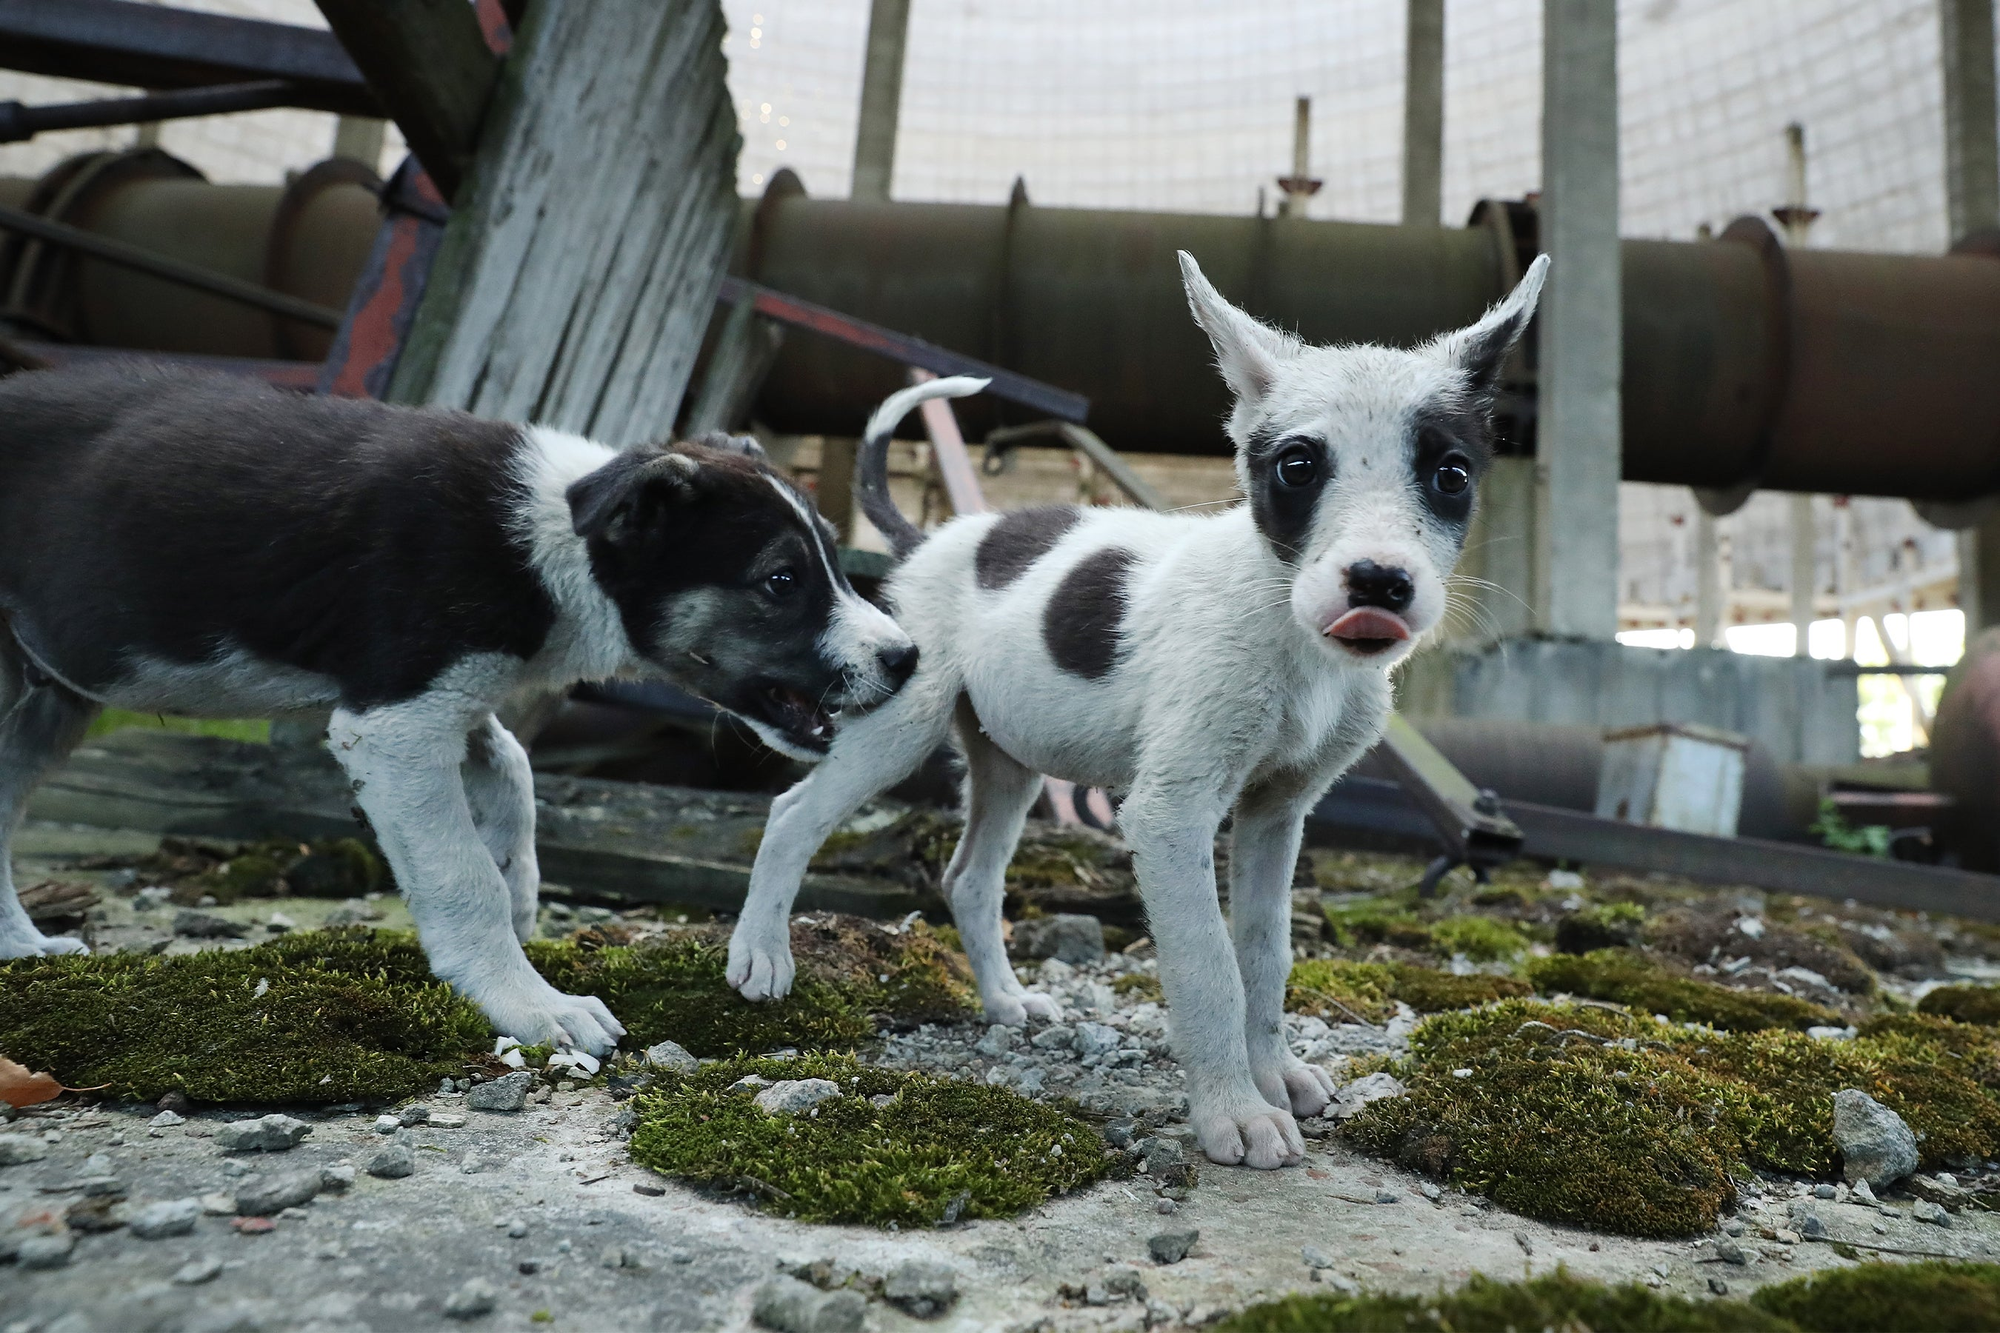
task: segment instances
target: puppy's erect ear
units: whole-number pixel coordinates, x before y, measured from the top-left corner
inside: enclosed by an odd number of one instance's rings
[[[1534,314],[1549,266],[1548,255],[1538,255],[1513,291],[1490,309],[1475,325],[1441,336],[1434,345],[1454,365],[1464,371],[1474,394],[1489,398],[1497,388],[1501,365],[1507,351],[1519,338]]]
[[[622,454],[572,484],[566,492],[576,535],[586,538],[602,537],[615,544],[629,539],[656,508],[692,496],[701,470],[699,462],[687,455],[651,446]]]
[[[721,430],[713,430],[694,438],[691,442],[722,452],[737,453],[761,463],[766,461],[767,456],[761,445],[754,437],[747,435],[733,435]]]
[[[1223,298],[1206,278],[1190,253],[1181,250],[1178,254],[1187,299],[1196,322],[1208,335],[1215,350],[1219,369],[1239,401],[1254,401],[1269,389],[1281,363],[1295,356],[1301,347],[1297,340],[1256,320]]]

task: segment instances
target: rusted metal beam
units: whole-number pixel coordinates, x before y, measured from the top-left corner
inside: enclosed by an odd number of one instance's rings
[[[111,264],[129,268],[309,324],[332,329],[340,326],[341,314],[335,310],[111,238],[10,207],[0,206],[0,228],[69,248]]]
[[[347,115],[380,116],[380,104],[337,39],[325,31],[293,25],[197,12],[128,0],[0,0],[0,67],[38,74],[159,90],[203,87],[251,80],[284,79],[295,88],[289,105]]]
[[[405,0],[385,5],[376,0],[316,0],[331,29],[351,56],[447,201],[454,198],[472,159],[484,115],[500,75],[502,61],[490,48],[473,7],[464,0]]]

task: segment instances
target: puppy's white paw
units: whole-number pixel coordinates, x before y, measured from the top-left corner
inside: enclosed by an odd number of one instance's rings
[[[0,939],[0,960],[20,958],[62,955],[88,955],[90,948],[81,940],[73,937],[47,937],[34,932],[26,936],[11,936]]]
[[[1063,1012],[1059,1003],[1045,993],[1032,991],[1024,991],[1017,996],[1024,1009],[1027,1017],[1053,1023],[1062,1021]]]
[[[1335,1083],[1325,1070],[1290,1057],[1281,1069],[1256,1074],[1256,1083],[1265,1100],[1275,1107],[1290,1110],[1297,1118],[1307,1118],[1320,1115],[1333,1100]]]
[[[543,982],[539,989],[525,986],[497,998],[473,997],[498,1032],[527,1045],[543,1045],[579,1049],[598,1057],[610,1052],[626,1031],[598,997],[568,995]]]
[[[731,936],[726,974],[726,980],[746,998],[755,1001],[782,998],[789,994],[795,974],[795,966],[790,948],[788,924],[781,920],[775,930],[757,928],[741,922]]]
[[[1214,1162],[1266,1170],[1297,1164],[1304,1158],[1304,1141],[1291,1114],[1259,1099],[1194,1118],[1194,1126],[1203,1152]]]

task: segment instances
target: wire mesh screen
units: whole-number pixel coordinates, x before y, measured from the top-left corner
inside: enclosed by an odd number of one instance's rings
[[[913,0],[893,193],[906,200],[999,202],[1019,175],[1037,204],[1247,214],[1291,166],[1293,98],[1313,97],[1312,173],[1326,182],[1307,215],[1394,222],[1399,213],[1405,0],[1101,0],[1084,7],[1064,0]],[[1936,0],[1624,0],[1619,6],[1626,233],[1674,238],[1785,202],[1784,125],[1796,120],[1807,127],[1812,202],[1824,211],[1814,242],[1846,248],[1935,251],[1945,240]],[[811,192],[837,198],[848,193],[868,12],[867,0],[724,0],[731,30],[726,46],[745,136],[741,184],[754,194],[780,165],[797,169]],[[1457,223],[1480,196],[1519,196],[1538,187],[1541,6],[1533,0],[1452,0],[1447,4],[1444,220]]]

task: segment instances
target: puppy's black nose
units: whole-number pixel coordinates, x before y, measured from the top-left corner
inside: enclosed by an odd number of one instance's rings
[[[1350,605],[1356,607],[1371,606],[1401,614],[1414,597],[1414,584],[1406,570],[1398,567],[1384,567],[1371,560],[1362,560],[1350,566],[1345,573]]]
[[[890,681],[893,689],[900,689],[908,680],[916,668],[919,658],[919,649],[912,643],[895,648],[881,650],[878,654],[878,659],[884,672]]]

